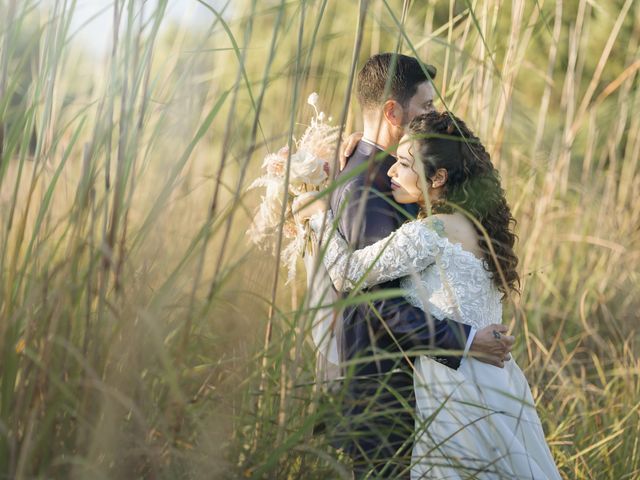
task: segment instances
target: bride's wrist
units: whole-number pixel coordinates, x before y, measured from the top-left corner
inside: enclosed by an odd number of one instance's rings
[[[323,210],[313,214],[309,219],[309,224],[312,230],[318,233],[321,231],[326,217],[327,223],[331,221],[330,217],[331,213],[327,210]]]

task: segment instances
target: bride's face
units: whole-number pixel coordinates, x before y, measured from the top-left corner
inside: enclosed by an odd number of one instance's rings
[[[424,198],[423,193],[420,187],[420,180],[418,168],[422,168],[421,163],[416,161],[415,157],[411,153],[412,149],[411,147],[412,143],[409,139],[409,137],[405,135],[398,146],[396,162],[390,168],[387,173],[391,179],[392,194],[396,202],[401,204],[418,203],[424,203]]]

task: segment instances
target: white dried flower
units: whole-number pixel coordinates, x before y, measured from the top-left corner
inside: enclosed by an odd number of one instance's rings
[[[312,121],[312,123],[307,129],[297,144],[298,150],[305,150],[311,152],[317,157],[321,158],[326,161],[331,161],[334,157],[335,150],[338,143],[339,131],[339,127],[326,124],[322,122]]]
[[[265,157],[262,167],[265,170],[269,176],[281,177],[285,176],[284,175],[286,164],[286,159],[284,159],[280,156],[276,154],[270,154]]]
[[[266,155],[262,164],[263,174],[250,185],[249,189],[261,187],[266,189],[255,215],[249,232],[249,238],[256,244],[263,247],[273,244],[273,240],[281,227],[287,243],[281,253],[282,260],[288,271],[287,283],[294,281],[296,274],[296,262],[309,243],[309,232],[303,225],[298,223],[292,214],[291,205],[294,198],[303,193],[311,191],[320,191],[326,187],[330,172],[329,163],[336,155],[335,151],[339,142],[339,128],[326,123],[327,115],[318,111],[319,95],[315,91],[307,98],[307,103],[314,108],[315,114],[303,135],[295,144],[295,152],[291,154],[286,146],[275,153]],[[287,164],[290,159],[289,184],[284,181]],[[281,204],[286,190],[289,194],[286,205]],[[285,207],[284,223],[280,224],[283,206]]]
[[[307,103],[315,108],[315,106],[316,108],[318,103],[319,97],[318,93],[314,92],[310,94],[307,100]]]
[[[299,150],[292,158],[290,173],[290,183],[295,187],[302,186],[308,184],[316,186],[322,184],[327,178],[324,169],[324,161],[307,150]],[[306,190],[295,189],[302,192]]]
[[[265,246],[265,242],[273,235],[278,228],[282,206],[282,199],[284,195],[284,185],[281,179],[263,176],[257,179],[251,184],[249,188],[262,187],[266,188],[265,195],[262,196],[262,200],[255,215],[251,226],[249,230],[249,237],[254,244]]]

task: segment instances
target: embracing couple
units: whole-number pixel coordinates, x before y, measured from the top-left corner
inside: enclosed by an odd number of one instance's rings
[[[337,319],[338,355],[345,379],[340,401],[344,417],[329,433],[352,459],[356,478],[495,479],[560,479],[546,441],[526,377],[510,355],[514,340],[502,323],[502,301],[519,286],[512,217],[499,176],[481,142],[463,122],[450,112],[438,112],[433,108],[435,67],[422,67],[417,59],[405,55],[379,54],[370,58],[358,74],[357,95],[363,112],[364,131],[329,197],[329,207],[309,193],[298,198],[293,206],[299,221],[309,220],[323,256],[322,262],[336,290],[346,295],[353,289],[372,291],[401,288],[404,295],[347,307]]]

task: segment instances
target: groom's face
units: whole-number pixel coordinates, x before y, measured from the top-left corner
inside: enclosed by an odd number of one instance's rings
[[[430,112],[434,110],[433,102],[435,93],[433,86],[428,80],[419,85],[415,93],[403,110],[403,119],[402,124],[405,128],[416,116]]]

